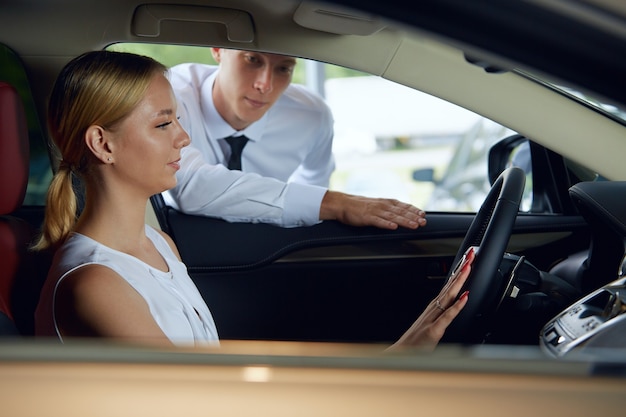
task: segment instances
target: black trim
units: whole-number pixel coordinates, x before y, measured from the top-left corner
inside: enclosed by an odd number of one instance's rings
[[[394,231],[383,230],[372,227],[352,227],[333,221],[326,221],[310,227],[282,228],[266,224],[234,223],[207,217],[186,215],[168,207],[168,221],[182,258],[191,272],[230,271],[253,269],[267,265],[294,251],[310,248],[350,244],[359,244],[463,237],[475,216],[473,213],[433,213],[428,215],[428,226],[415,230],[401,228]],[[532,215],[520,214],[515,222],[514,233],[541,233],[566,230],[580,230],[588,227],[580,216],[540,215]]]

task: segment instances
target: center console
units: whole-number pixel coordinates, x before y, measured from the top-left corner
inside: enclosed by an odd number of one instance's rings
[[[573,304],[547,323],[542,330],[540,336],[540,346],[551,355],[558,357],[563,356],[573,349],[598,348],[607,348],[625,346],[626,336],[626,277],[623,276],[617,280],[595,291]]]

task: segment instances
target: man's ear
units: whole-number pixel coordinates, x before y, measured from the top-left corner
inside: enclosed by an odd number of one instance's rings
[[[93,155],[104,163],[112,163],[112,151],[106,133],[105,129],[97,125],[92,125],[87,128],[85,135],[85,142],[87,146],[91,151]]]
[[[221,59],[221,48],[216,48],[214,47],[210,49],[214,60],[218,63],[220,63]]]

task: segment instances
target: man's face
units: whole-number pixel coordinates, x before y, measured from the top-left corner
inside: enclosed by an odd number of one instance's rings
[[[212,52],[215,59],[220,65],[220,70],[213,89],[213,98],[217,111],[234,129],[241,130],[260,119],[276,101],[290,84],[296,62],[295,58],[282,55],[214,48]]]

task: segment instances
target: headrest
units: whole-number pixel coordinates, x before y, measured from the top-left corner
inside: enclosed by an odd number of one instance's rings
[[[0,215],[10,214],[22,205],[28,181],[29,172],[29,141],[27,124],[22,101],[14,87],[0,80]]]

